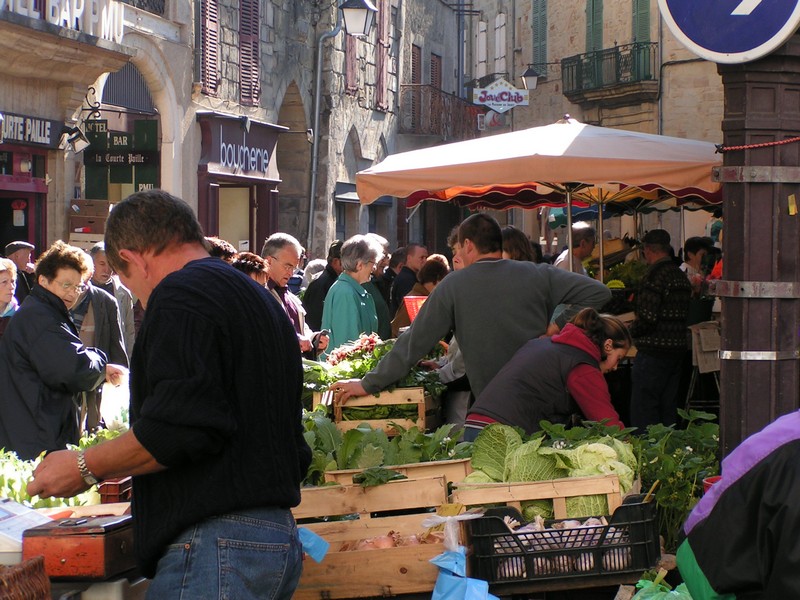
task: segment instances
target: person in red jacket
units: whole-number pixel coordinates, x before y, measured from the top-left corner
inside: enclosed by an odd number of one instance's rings
[[[624,427],[611,402],[609,390],[603,374],[615,370],[620,360],[626,355],[632,344],[630,334],[625,324],[616,317],[598,314],[592,307],[581,311],[555,336],[534,339],[522,346],[507,364],[503,367],[475,401],[466,420],[464,440],[473,442],[482,428],[494,422],[521,427],[529,435],[539,430],[541,420],[567,424],[574,413],[581,413],[586,420],[604,421],[610,426]]]

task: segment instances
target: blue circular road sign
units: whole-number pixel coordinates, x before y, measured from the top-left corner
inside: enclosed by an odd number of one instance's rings
[[[710,61],[721,63],[740,63],[752,61],[768,54],[786,42],[795,32],[800,24],[800,0],[658,0],[661,13],[673,34],[694,53]]]

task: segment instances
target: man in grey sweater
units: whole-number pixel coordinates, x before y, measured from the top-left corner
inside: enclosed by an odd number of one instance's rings
[[[427,299],[409,330],[399,337],[392,350],[364,378],[337,382],[332,388],[337,402],[344,402],[350,397],[376,393],[401,379],[449,332],[454,331],[458,338],[471,388],[476,397],[521,346],[530,339],[556,333],[583,307],[601,308],[611,297],[608,288],[598,281],[543,264],[502,259],[502,236],[500,226],[494,218],[482,212],[469,216],[458,228],[458,254],[466,267],[445,277]],[[550,320],[554,309],[559,303],[568,306],[551,324]]]

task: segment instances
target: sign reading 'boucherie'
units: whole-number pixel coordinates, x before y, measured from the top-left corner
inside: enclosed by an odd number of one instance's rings
[[[529,103],[529,91],[525,89],[520,89],[516,88],[503,78],[495,81],[485,88],[477,88],[473,90],[473,103],[487,106],[498,113],[502,113],[518,106],[527,106]]]
[[[197,119],[201,129],[201,152],[199,167],[201,171],[206,171],[210,174],[274,181],[279,181],[280,177],[274,157],[277,144],[278,134],[287,128],[245,117],[198,110]]]

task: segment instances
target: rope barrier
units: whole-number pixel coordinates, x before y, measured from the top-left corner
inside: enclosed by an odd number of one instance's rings
[[[768,147],[793,143],[800,141],[800,136],[778,141],[769,142],[754,144],[735,146],[725,146],[722,144],[716,144],[716,153],[723,153],[731,151],[737,151],[758,148]]]

